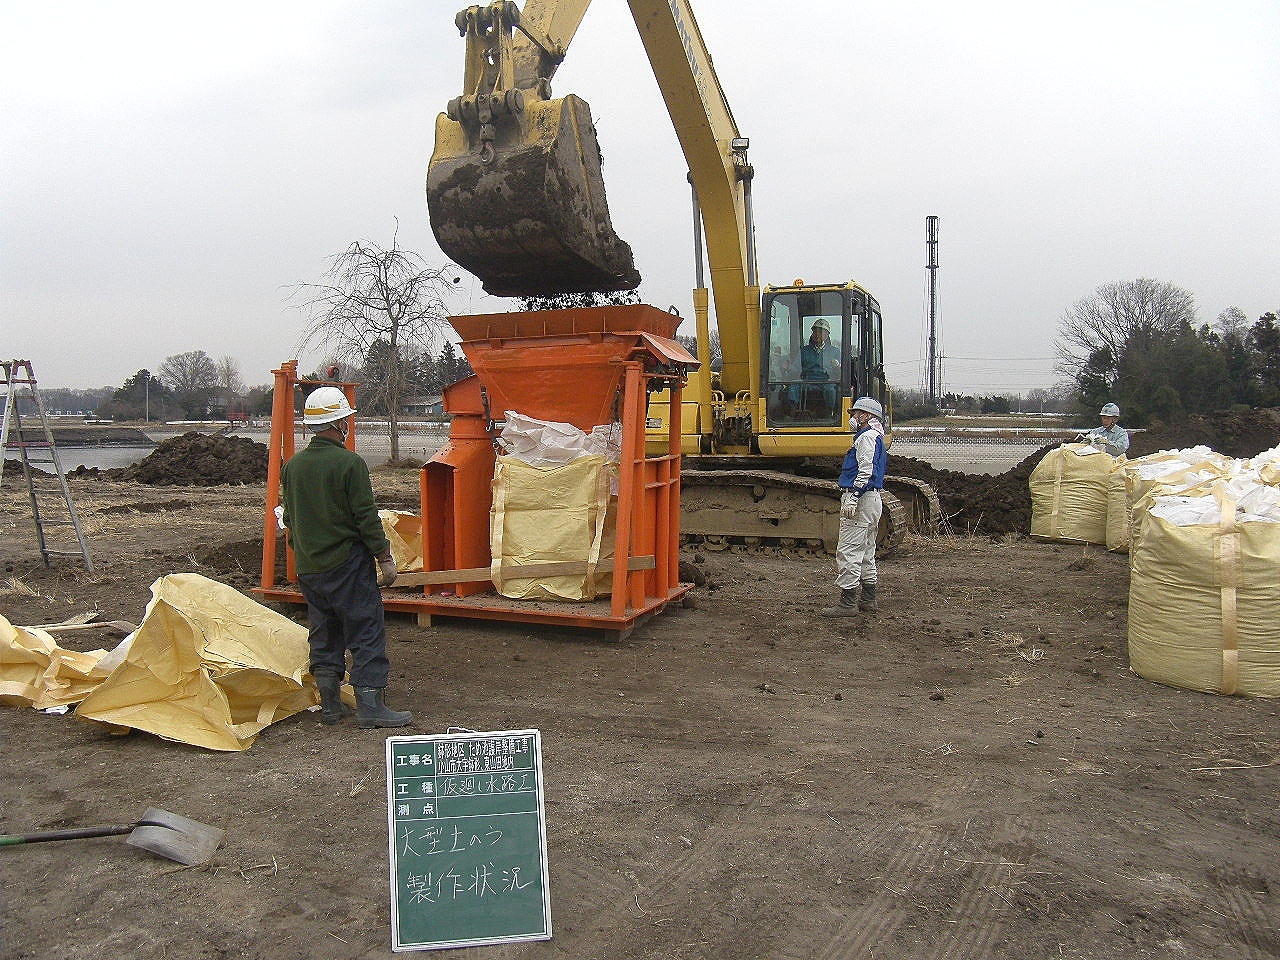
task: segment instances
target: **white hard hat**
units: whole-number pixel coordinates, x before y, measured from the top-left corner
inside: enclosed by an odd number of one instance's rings
[[[850,410],[857,411],[863,411],[883,420],[884,414],[882,405],[872,397],[866,396],[857,399]]]
[[[1108,401],[1101,409],[1100,416],[1115,417],[1120,417],[1120,409],[1117,404]]]
[[[351,406],[345,394],[341,389],[331,386],[323,386],[316,389],[307,397],[304,410],[304,423],[309,426],[315,426],[337,421],[357,413]]]
[[[824,317],[818,317],[813,323],[811,329],[815,330],[820,329],[830,332],[830,325],[828,320]]]

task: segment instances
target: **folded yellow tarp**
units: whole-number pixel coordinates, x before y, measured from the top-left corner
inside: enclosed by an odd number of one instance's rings
[[[79,702],[108,675],[110,669],[101,667],[100,663],[107,655],[107,651],[76,652],[61,648],[48,632],[35,628],[15,626],[0,615],[0,703],[11,705],[29,705],[36,709],[66,706]]]
[[[123,662],[83,700],[75,713],[82,718],[143,730],[167,739],[212,749],[233,751],[247,749],[264,727],[318,703],[317,692],[308,674],[307,629],[229,587],[195,574],[173,574],[159,578],[151,585],[152,597]]]

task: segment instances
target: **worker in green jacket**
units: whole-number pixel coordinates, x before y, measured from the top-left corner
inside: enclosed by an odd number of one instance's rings
[[[281,475],[283,519],[294,554],[299,586],[308,605],[310,668],[322,696],[321,722],[334,725],[351,712],[341,703],[340,692],[348,649],[351,655],[350,681],[357,697],[356,725],[361,728],[398,727],[412,723],[412,713],[389,710],[383,699],[389,675],[383,605],[379,587],[391,586],[398,572],[375,505],[368,468],[363,459],[345,446],[351,417],[356,413],[340,388],[328,386],[315,389],[306,400],[303,422],[315,432],[310,444],[285,463]]]

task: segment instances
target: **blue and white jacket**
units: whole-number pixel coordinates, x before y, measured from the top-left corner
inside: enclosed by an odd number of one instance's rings
[[[879,490],[884,489],[884,480],[887,464],[887,453],[882,434],[870,425],[857,431],[854,436],[853,445],[845,456],[838,483],[841,488],[859,495],[870,489]]]

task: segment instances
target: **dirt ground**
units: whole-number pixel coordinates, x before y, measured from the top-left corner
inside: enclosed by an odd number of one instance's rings
[[[1013,535],[913,537],[881,569],[882,613],[839,622],[819,615],[834,597],[830,560],[733,551],[687,555],[705,577],[692,608],[672,607],[620,642],[563,630],[442,620],[425,629],[404,615],[390,615],[391,705],[416,712],[415,733],[532,728],[542,730],[554,939],[544,943],[461,949],[460,956],[741,960],[745,958],[1091,958],[1280,958],[1280,703],[1205,695],[1148,683],[1129,671],[1126,650],[1127,558],[1097,549],[1039,543]],[[10,833],[133,820],[152,804],[227,830],[213,863],[185,869],[109,838],[0,848],[0,955],[7,960],[134,958],[369,958],[390,956],[383,732],[323,726],[308,712],[267,728],[248,752],[228,754],[181,746],[141,733],[118,738],[76,718],[0,707],[0,831]],[[191,570],[246,590],[258,581],[264,486],[159,486],[86,477],[70,481],[99,569],[91,575],[69,560],[48,571],[38,561],[25,489],[6,472],[0,495],[0,613],[20,626],[57,621],[91,610],[138,622],[156,576]],[[383,506],[416,502],[416,471],[378,471],[374,482]],[[91,650],[105,641],[69,633],[66,646]]]

